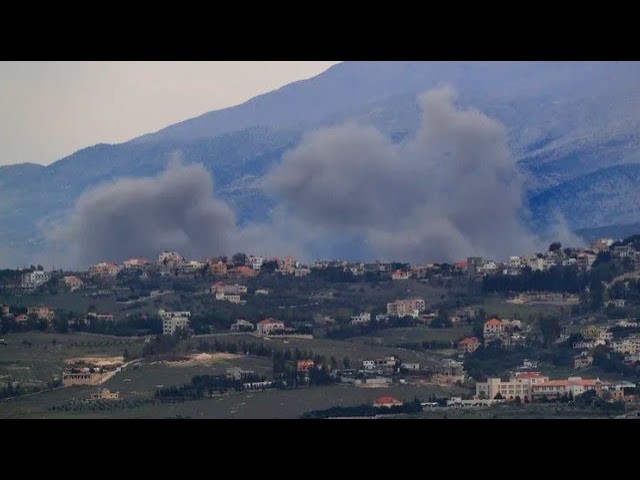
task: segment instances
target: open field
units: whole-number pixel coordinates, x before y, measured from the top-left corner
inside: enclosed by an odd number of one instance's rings
[[[84,333],[64,334],[46,333],[33,331],[25,333],[13,333],[5,335],[7,346],[0,346],[0,382],[19,381],[25,386],[42,386],[51,381],[54,375],[60,375],[63,368],[69,359],[81,357],[110,357],[122,355],[125,348],[132,353],[140,351],[143,344],[144,338],[118,337]]]
[[[362,388],[340,385],[280,391],[276,390],[238,394],[234,393],[207,399],[174,403],[150,404],[132,408],[104,411],[50,411],[49,406],[59,405],[81,394],[88,398],[91,388],[79,387],[40,394],[40,396],[0,403],[0,418],[162,418],[178,416],[196,418],[298,418],[304,413],[311,410],[325,409],[337,405],[357,405],[365,403],[369,404],[381,396],[390,395],[402,400],[411,400],[416,397],[425,398],[433,394],[444,396],[462,391],[459,387],[440,387],[432,385],[419,386],[403,385],[381,388]]]
[[[414,327],[384,329],[349,339],[349,341],[368,345],[393,346],[402,344],[429,341],[443,342],[456,341],[472,333],[472,326],[467,326],[437,329],[420,326]]]
[[[321,338],[308,339],[294,338],[285,339],[276,337],[264,338],[249,334],[235,335],[226,335],[203,335],[194,338],[199,339],[216,339],[223,342],[235,342],[244,341],[248,343],[262,343],[272,348],[281,350],[290,349],[311,350],[315,353],[329,357],[334,356],[339,362],[345,357],[349,357],[352,363],[359,362],[365,359],[395,355],[408,362],[419,362],[425,365],[433,362],[436,356],[429,352],[418,352],[402,348],[368,345],[358,342],[344,341]]]
[[[502,318],[509,318],[507,319],[519,318],[525,321],[533,320],[540,314],[544,315],[555,314],[564,317],[568,316],[571,311],[571,307],[566,305],[562,306],[551,304],[530,304],[526,305],[520,304],[513,304],[506,301],[509,298],[496,295],[488,295],[484,301],[480,304],[473,305],[472,308],[480,308],[484,309],[487,315],[496,315]]]

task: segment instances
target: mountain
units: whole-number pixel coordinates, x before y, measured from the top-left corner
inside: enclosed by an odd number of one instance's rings
[[[534,196],[530,200],[531,211],[538,224],[542,224],[550,212],[557,209],[564,214],[569,225],[575,229],[600,227],[610,225],[613,218],[617,222],[625,224],[636,222],[640,217],[640,164],[629,164],[600,169],[590,174],[580,176],[550,188]]]
[[[178,151],[186,161],[203,163],[214,175],[217,191],[231,204],[241,223],[265,217],[275,203],[260,189],[260,179],[306,131],[351,120],[375,126],[398,142],[414,133],[420,116],[415,97],[422,92],[447,83],[456,89],[460,106],[477,109],[503,123],[507,128],[510,147],[527,178],[528,200],[534,212],[533,224],[543,224],[548,210],[560,209],[574,229],[640,221],[633,170],[640,161],[640,62],[342,62],[313,78],[295,82],[234,107],[210,112],[121,144],[111,145],[101,144],[86,148],[45,167],[31,164],[0,167],[0,245],[12,252],[12,263],[24,262],[42,247],[43,231],[61,219],[85,189],[124,176],[147,176],[161,171]],[[606,188],[611,188],[616,199],[605,196]],[[591,203],[581,206],[576,199]]]

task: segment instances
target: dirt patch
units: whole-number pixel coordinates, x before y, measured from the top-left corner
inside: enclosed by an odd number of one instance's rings
[[[68,364],[85,363],[103,367],[107,366],[118,365],[122,365],[125,361],[123,356],[109,356],[111,357],[103,356],[88,356],[86,357],[81,357],[71,358],[64,361]]]
[[[163,362],[171,366],[186,366],[209,365],[213,364],[219,361],[230,360],[243,357],[243,355],[232,354],[223,352],[216,353],[201,353],[184,356],[173,360]]]

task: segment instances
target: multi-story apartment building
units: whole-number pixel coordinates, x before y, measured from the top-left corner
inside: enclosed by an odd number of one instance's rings
[[[402,317],[409,316],[417,318],[421,312],[425,310],[426,304],[424,299],[418,297],[401,300],[397,300],[393,302],[387,303],[387,315],[389,316]]]
[[[178,328],[188,328],[191,312],[187,311],[167,311],[160,309],[158,312],[161,319],[163,323],[163,335],[173,335]]]
[[[507,381],[503,381],[499,378],[488,378],[486,382],[480,382],[476,383],[476,396],[480,398],[493,399],[500,393],[501,397],[507,400],[515,400],[517,396],[523,401],[532,399],[532,392],[534,386],[548,382],[549,378],[537,372],[518,372]]]
[[[25,273],[21,277],[21,285],[23,290],[28,291],[32,291],[41,286],[45,284],[51,280],[51,273],[40,270],[36,270],[34,271]]]

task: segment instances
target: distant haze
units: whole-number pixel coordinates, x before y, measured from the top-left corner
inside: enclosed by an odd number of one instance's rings
[[[47,165],[79,149],[99,143],[119,143],[209,111],[229,107],[292,82],[317,75],[336,62],[324,61],[304,62],[16,62],[0,62],[0,165],[29,162]]]

